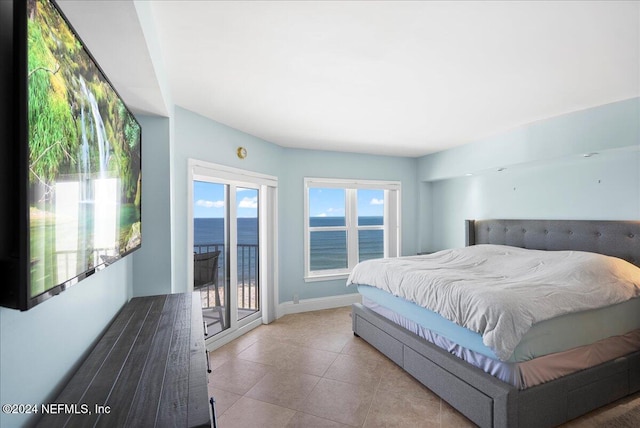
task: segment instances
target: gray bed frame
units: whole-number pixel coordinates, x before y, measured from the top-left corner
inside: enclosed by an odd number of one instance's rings
[[[480,427],[537,427],[555,426],[640,390],[640,350],[617,359],[525,390],[519,390],[454,356],[359,304],[354,304],[352,310],[353,332],[376,348]],[[640,266],[640,221],[542,220],[493,220],[467,220],[467,245],[484,244],[497,244],[544,250],[577,250],[595,252],[622,258]]]

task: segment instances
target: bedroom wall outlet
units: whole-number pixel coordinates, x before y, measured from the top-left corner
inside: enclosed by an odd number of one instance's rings
[[[295,304],[299,304],[299,296],[296,292],[296,294],[293,294],[293,303]]]

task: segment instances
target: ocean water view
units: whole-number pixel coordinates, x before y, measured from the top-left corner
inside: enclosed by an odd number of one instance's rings
[[[222,246],[224,243],[224,218],[194,218],[194,246],[203,245],[216,244]],[[238,244],[243,245],[258,245],[258,218],[238,218],[237,231],[238,229]]]
[[[319,231],[311,233],[311,270],[338,269],[347,267],[347,252],[346,231]],[[196,252],[207,251],[206,246],[218,246],[218,249],[222,249],[224,242],[224,218],[194,218],[194,244]],[[360,230],[358,236],[358,241],[360,261],[384,257],[384,236],[382,230]],[[242,248],[247,250],[258,244],[258,218],[239,218],[237,227],[238,231],[238,258],[240,262]],[[310,217],[310,227],[345,226],[345,217]],[[383,225],[383,216],[362,216],[358,218],[358,225]],[[243,254],[245,263],[255,267],[255,251],[251,251],[247,254]],[[246,274],[253,275],[248,270]]]

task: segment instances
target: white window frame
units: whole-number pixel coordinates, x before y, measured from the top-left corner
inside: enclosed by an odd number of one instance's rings
[[[346,278],[358,262],[358,230],[384,230],[384,258],[400,256],[401,240],[401,183],[397,181],[359,180],[320,178],[304,178],[304,282],[312,282]],[[310,271],[310,239],[312,231],[346,231],[347,237],[347,268]],[[336,188],[345,190],[345,226],[321,227],[311,227],[309,223],[309,188]],[[384,190],[384,226],[358,226],[357,193],[359,189],[367,189]]]

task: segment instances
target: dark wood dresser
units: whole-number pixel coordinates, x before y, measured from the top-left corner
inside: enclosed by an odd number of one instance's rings
[[[173,427],[211,427],[211,416],[207,385],[207,363],[201,307],[199,292],[134,298],[124,306],[61,393],[52,403],[42,404],[40,427]]]

